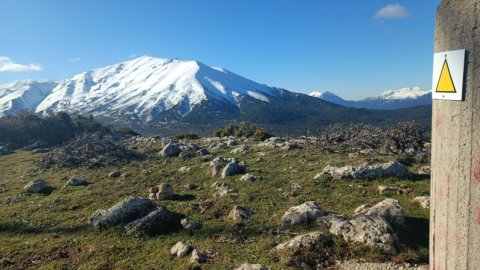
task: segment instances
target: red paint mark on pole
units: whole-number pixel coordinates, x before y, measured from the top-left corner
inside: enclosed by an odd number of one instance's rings
[[[476,223],[480,225],[480,207],[477,208],[476,217]]]
[[[480,184],[480,156],[477,156],[475,160],[475,162],[473,168],[473,177],[476,182]]]
[[[450,173],[447,174],[447,180],[449,184],[452,180],[452,177]]]

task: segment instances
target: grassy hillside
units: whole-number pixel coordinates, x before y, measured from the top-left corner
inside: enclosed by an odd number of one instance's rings
[[[285,231],[279,230],[280,218],[289,207],[311,200],[317,202],[320,207],[329,212],[351,216],[356,207],[367,202],[377,202],[387,197],[397,198],[405,209],[407,216],[407,227],[397,229],[402,245],[401,253],[393,257],[376,250],[346,243],[339,239],[335,239],[339,253],[331,256],[344,257],[361,257],[368,260],[387,260],[417,262],[425,262],[428,255],[428,212],[411,201],[416,196],[429,194],[429,176],[403,180],[391,178],[368,181],[347,181],[324,178],[313,179],[327,164],[338,165],[358,164],[395,160],[394,156],[370,154],[349,158],[344,154],[328,153],[312,146],[297,150],[284,150],[259,147],[256,142],[247,142],[253,151],[244,155],[230,153],[233,147],[225,149],[209,149],[214,156],[236,157],[245,162],[250,173],[264,177],[256,182],[239,182],[238,175],[225,178],[212,177],[208,163],[197,158],[187,160],[162,157],[155,154],[162,148],[158,140],[150,144],[136,143],[129,146],[140,150],[147,148],[154,153],[151,157],[120,166],[111,166],[88,169],[82,167],[39,169],[33,163],[44,155],[21,151],[0,157],[0,269],[189,269],[188,258],[172,258],[169,253],[172,246],[178,241],[187,241],[213,257],[201,269],[231,269],[245,262],[266,264],[275,269],[294,269],[289,263],[289,255],[274,252],[271,248],[299,233],[319,230],[314,224],[295,227]],[[98,231],[86,225],[88,217],[98,208],[106,209],[130,194],[148,197],[148,188],[161,183],[170,183],[178,195],[176,200],[159,202],[170,209],[202,222],[203,226],[200,230],[191,232],[183,230],[157,235],[126,236],[120,226]],[[46,180],[54,189],[51,194],[26,194],[22,187],[29,181],[38,178]],[[229,220],[227,216],[235,204],[245,207],[255,212],[252,217],[239,224]],[[217,199],[213,197],[214,190],[209,186],[216,181],[226,182],[239,191]],[[378,185],[392,185],[413,188],[411,193],[399,195],[392,193],[380,195],[376,192]],[[92,184],[84,187],[63,187],[68,179],[77,175],[85,176]],[[108,173],[118,168],[124,176],[114,179],[108,177]],[[189,190],[184,187],[188,182],[199,186],[200,190]],[[414,173],[422,163],[411,163],[409,167]],[[188,165],[191,171],[183,173],[178,169]],[[207,146],[209,143],[198,140],[199,144]]]

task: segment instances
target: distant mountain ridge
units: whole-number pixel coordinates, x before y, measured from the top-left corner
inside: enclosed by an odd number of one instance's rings
[[[249,121],[258,124],[292,132],[292,126],[299,130],[322,127],[334,123],[368,123],[380,125],[402,120],[417,120],[429,125],[431,112],[428,107],[416,109],[416,113],[391,111],[378,112],[339,106],[341,99],[333,104],[317,98],[258,83],[221,68],[214,68],[197,61],[158,58],[143,56],[132,60],[84,72],[61,81],[35,80],[18,81],[0,85],[0,115],[15,115],[24,110],[46,115],[61,111],[73,114],[92,115],[101,121],[113,126],[130,126],[142,130],[164,132],[172,132],[180,130],[190,130],[201,133],[229,122]]]
[[[354,108],[361,108],[379,110],[392,110],[425,105],[429,105],[432,103],[431,92],[422,90],[418,87],[411,88],[404,88],[397,90],[389,90],[382,93],[378,96],[372,97],[368,97],[364,99],[356,101],[352,100],[346,100],[328,91],[322,92],[310,92],[310,96],[319,98],[328,102]]]

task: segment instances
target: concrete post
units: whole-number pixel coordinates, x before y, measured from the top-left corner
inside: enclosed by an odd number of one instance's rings
[[[439,52],[462,49],[466,49],[464,91],[464,101],[433,100],[432,135],[432,171],[431,194],[430,235],[430,269],[434,270],[459,269],[480,269],[480,0],[443,0],[437,10],[435,33],[435,52]]]

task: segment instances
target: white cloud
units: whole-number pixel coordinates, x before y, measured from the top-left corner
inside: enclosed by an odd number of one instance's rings
[[[384,7],[383,7],[376,12],[374,16],[375,19],[395,19],[407,17],[410,15],[409,11],[404,7],[399,4],[391,4],[393,5],[388,5]]]
[[[76,58],[72,58],[68,60],[69,62],[74,63],[78,62],[82,59],[78,57],[74,57]]]
[[[19,64],[15,63],[8,57],[4,56],[0,56],[0,72],[20,72],[37,71],[41,71],[42,67],[38,64]]]

